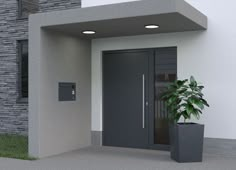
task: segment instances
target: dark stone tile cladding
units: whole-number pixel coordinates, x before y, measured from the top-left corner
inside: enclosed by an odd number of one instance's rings
[[[28,103],[24,102],[19,102],[18,97],[19,96],[17,79],[18,81],[18,67],[17,44],[17,40],[21,40],[28,39],[28,19],[19,19],[17,16],[17,0],[2,0],[0,3],[0,133],[20,134],[24,135],[28,135]],[[81,7],[81,0],[39,0],[39,11],[41,12],[75,8]]]

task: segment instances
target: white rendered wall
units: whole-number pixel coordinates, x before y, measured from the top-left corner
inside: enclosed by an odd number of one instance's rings
[[[187,78],[191,75],[195,75],[196,79],[203,83],[206,87],[204,91],[206,98],[211,106],[210,108],[205,109],[204,114],[201,118],[200,122],[205,124],[205,137],[218,138],[236,139],[236,116],[235,112],[236,108],[236,102],[235,98],[236,94],[236,77],[234,73],[236,73],[236,56],[235,52],[236,42],[236,23],[233,19],[236,14],[235,5],[236,7],[236,1],[232,0],[227,1],[227,2],[219,0],[189,0],[189,2],[202,12],[208,16],[209,23],[209,27],[207,31],[191,32],[140,36],[98,39],[92,41],[92,131],[102,131],[102,68],[101,57],[102,51],[108,50],[129,49],[176,46],[178,47],[178,78]]]
[[[38,46],[33,46],[42,50],[37,54],[30,53],[30,116],[30,125],[29,129],[30,145],[29,149],[30,155],[38,157],[43,157],[61,153],[77,149],[91,145],[91,53],[91,44],[89,41],[81,40],[75,37],[64,35],[60,33],[45,31],[41,31],[41,42]],[[60,102],[58,100],[58,82],[75,82],[77,92],[76,101]],[[33,35],[30,40],[35,44],[39,39],[35,40]],[[39,74],[34,77],[35,73]]]
[[[82,8],[87,7],[95,6],[104,5],[118,3],[133,1],[139,1],[137,0],[82,0]]]

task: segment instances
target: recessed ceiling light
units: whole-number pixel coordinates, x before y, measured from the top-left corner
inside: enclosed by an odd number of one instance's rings
[[[160,27],[157,25],[151,24],[149,25],[145,25],[145,28],[148,29],[156,29]]]
[[[81,32],[84,34],[91,35],[91,34],[95,34],[97,32],[90,30],[86,30]]]

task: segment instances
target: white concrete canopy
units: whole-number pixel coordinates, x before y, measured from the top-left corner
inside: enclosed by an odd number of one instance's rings
[[[175,32],[194,31],[207,29],[207,17],[199,11],[183,0],[150,0],[146,1],[138,1],[92,7],[50,13],[46,13],[42,16],[45,20],[49,20],[50,22],[45,21],[43,27],[68,33],[84,38],[90,38],[88,39],[97,38],[138,35],[149,34],[164,33]],[[147,30],[144,25],[155,24],[161,27],[157,29]],[[96,34],[87,36],[82,33],[85,30],[92,30],[96,31]]]
[[[91,144],[91,139],[90,135],[91,129],[91,62],[91,39],[106,37],[125,36],[149,34],[190,31],[207,30],[207,17],[187,3],[183,0],[149,0],[123,3],[119,4],[68,10],[34,14],[30,16],[29,21],[29,152],[31,156],[39,157],[39,158],[65,152],[87,146]],[[76,101],[62,102],[58,101],[58,82],[73,82],[77,84],[76,88],[77,92]],[[147,30],[143,27],[148,24],[158,24],[161,28],[154,30]],[[82,30],[89,30],[93,29],[97,32],[95,35],[87,36],[81,34]]]

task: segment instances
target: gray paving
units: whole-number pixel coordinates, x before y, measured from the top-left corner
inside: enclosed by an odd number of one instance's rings
[[[35,161],[25,161],[12,159],[0,158],[0,170],[236,170],[236,157],[231,157],[216,155],[205,154],[203,163],[186,163],[182,164],[172,161],[169,157],[169,153],[162,151],[147,150],[131,149],[122,148],[104,147],[89,147],[83,149],[72,152],[67,153],[56,156],[50,157]]]

